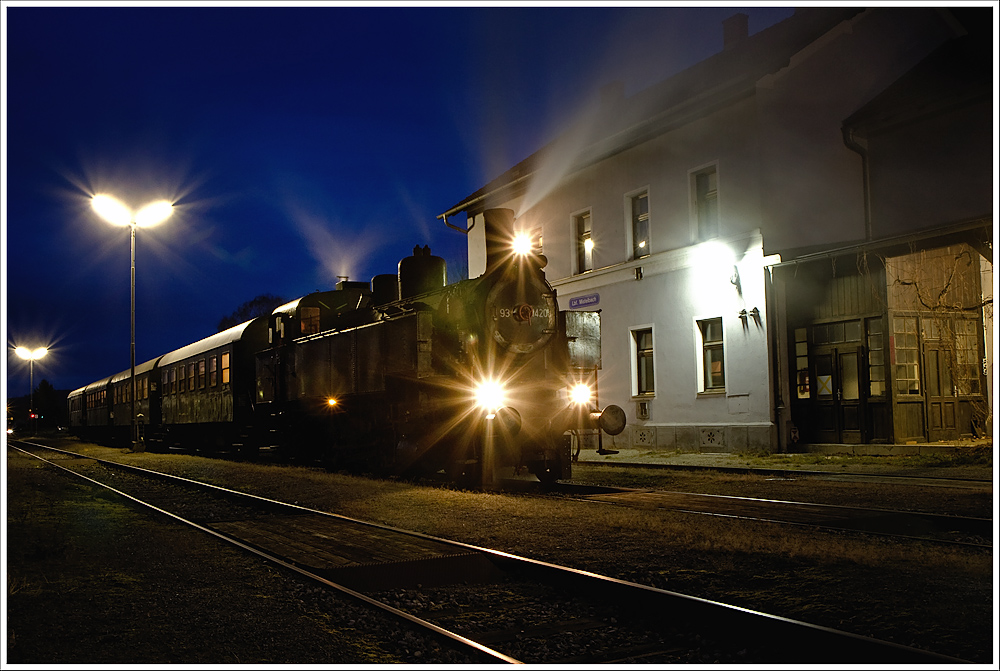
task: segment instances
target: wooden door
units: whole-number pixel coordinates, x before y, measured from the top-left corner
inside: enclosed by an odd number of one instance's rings
[[[953,439],[958,437],[957,422],[957,391],[951,371],[950,353],[947,349],[926,344],[924,353],[926,377],[927,404],[929,441]]]
[[[862,347],[827,348],[814,354],[815,365],[816,393],[815,400],[816,438],[822,442],[858,444],[864,441],[863,401],[865,395]]]

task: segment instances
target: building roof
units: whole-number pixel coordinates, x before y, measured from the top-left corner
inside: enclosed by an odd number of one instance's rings
[[[992,35],[977,26],[990,20],[990,8],[978,8],[982,13],[977,16],[974,12],[976,8],[966,8],[954,12],[968,31],[966,35],[950,40],[939,47],[843,122],[844,127],[855,131],[856,135],[866,137],[902,124],[909,123],[956,108],[986,100],[992,96]]]
[[[528,179],[551,153],[560,150],[560,141],[570,137],[579,142],[582,133],[586,149],[576,157],[572,167],[578,169],[645,141],[697,117],[742,95],[750,95],[759,79],[786,66],[794,55],[837,25],[866,10],[858,7],[797,9],[792,17],[729,45],[720,52],[629,98],[626,103],[620,88],[616,97],[608,87],[603,91],[602,100],[589,117],[577,123],[558,138],[511,168],[480,189],[464,198],[438,216],[443,219],[463,211],[477,212],[519,195],[526,188]]]

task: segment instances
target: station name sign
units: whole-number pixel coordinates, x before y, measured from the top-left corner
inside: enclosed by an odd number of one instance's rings
[[[598,293],[594,293],[576,297],[570,299],[569,304],[570,309],[575,309],[596,306],[600,301],[600,297]]]

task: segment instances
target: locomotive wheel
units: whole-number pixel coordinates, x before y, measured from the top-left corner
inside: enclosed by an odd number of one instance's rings
[[[450,481],[461,487],[470,488],[479,488],[482,484],[482,474],[481,463],[477,460],[469,460],[464,462],[457,461],[449,463],[446,468],[446,472]]]
[[[562,470],[558,463],[548,463],[540,461],[536,461],[527,463],[528,470],[537,477],[540,482],[547,486],[554,484],[556,481],[562,478]]]

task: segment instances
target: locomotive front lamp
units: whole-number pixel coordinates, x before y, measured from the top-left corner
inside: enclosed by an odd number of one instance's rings
[[[477,385],[475,392],[475,397],[477,405],[488,412],[488,418],[492,418],[496,411],[505,404],[505,392],[502,385],[498,382],[494,380],[486,380]]]
[[[37,414],[35,411],[33,403],[33,365],[34,361],[43,357],[47,354],[47,348],[41,347],[32,350],[26,347],[20,346],[15,348],[15,352],[20,358],[29,361],[29,383],[30,387],[29,398],[29,418],[34,419],[35,430],[37,430]]]
[[[98,194],[93,197],[91,202],[93,210],[106,221],[117,226],[129,226],[131,230],[130,240],[131,260],[131,386],[131,407],[130,420],[132,449],[135,450],[138,443],[135,402],[137,390],[135,374],[135,231],[137,227],[149,227],[157,225],[170,217],[173,211],[173,206],[170,202],[163,200],[152,202],[133,212],[130,208],[114,197],[104,194]]]
[[[531,237],[523,231],[517,233],[513,239],[512,246],[514,254],[520,256],[527,256],[531,251],[533,247]]]
[[[587,384],[579,383],[570,389],[570,398],[573,403],[579,405],[586,405],[590,403],[592,394],[591,388]]]

